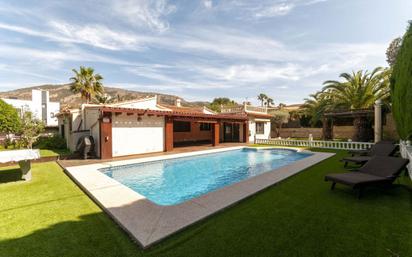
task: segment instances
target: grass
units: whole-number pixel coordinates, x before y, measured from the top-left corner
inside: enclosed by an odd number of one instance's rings
[[[41,157],[47,157],[62,156],[70,154],[70,150],[66,149],[40,149],[40,153]],[[0,144],[0,151],[14,150],[13,149],[13,148],[6,149],[2,146]]]
[[[301,173],[187,229],[146,250],[141,250],[80,190],[71,181],[55,163],[34,164],[33,182],[16,182],[0,184],[0,256],[198,256],[342,256],[361,257],[374,256],[412,256],[412,202],[411,185],[406,177],[401,178],[398,185],[391,190],[370,189],[365,192],[364,198],[358,200],[353,192],[347,188],[339,186],[333,191],[329,190],[330,184],[323,181],[324,175],[330,171],[342,170],[342,164],[338,160],[345,154],[341,150],[337,155]],[[14,171],[1,168],[0,174]]]

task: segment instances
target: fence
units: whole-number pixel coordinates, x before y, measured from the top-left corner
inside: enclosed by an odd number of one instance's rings
[[[255,142],[257,144],[274,145],[279,146],[302,147],[306,147],[325,148],[329,149],[352,150],[362,150],[369,149],[374,143],[362,142],[353,142],[331,141],[309,140],[301,140],[279,139],[256,139]]]
[[[410,161],[407,167],[409,175],[409,176],[412,180],[412,147],[410,144],[410,142],[401,141],[399,145],[400,147],[400,152],[402,157],[410,160]]]

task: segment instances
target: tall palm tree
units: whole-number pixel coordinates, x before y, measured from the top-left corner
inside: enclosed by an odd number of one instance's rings
[[[266,94],[262,93],[260,93],[257,97],[258,100],[261,101],[261,106],[263,107],[265,102],[268,98],[268,96]]]
[[[313,127],[314,126],[320,121],[322,121],[323,114],[326,112],[331,111],[332,100],[330,99],[328,95],[327,95],[322,92],[318,92],[314,94],[312,94],[307,98],[303,99],[305,100],[304,104],[300,107],[302,109],[303,113],[310,117],[310,123]]]
[[[266,104],[269,108],[269,106],[273,106],[275,104],[273,99],[269,97],[268,96],[266,100]]]
[[[311,94],[309,98],[305,98],[304,104],[300,107],[303,114],[307,115],[310,119],[310,124],[314,127],[320,120],[323,128],[323,139],[332,139],[332,131],[330,122],[326,119],[324,119],[324,113],[331,111],[333,101],[330,96],[322,92],[318,92],[314,94]]]
[[[385,102],[389,102],[390,92],[389,81],[390,73],[390,69],[386,69],[379,67],[370,72],[361,70],[356,72],[348,73],[342,73],[340,76],[344,81],[337,81],[333,80],[325,81],[324,84],[323,93],[330,99],[332,99],[332,105],[333,109],[342,109],[349,110],[364,109],[372,107],[375,101],[379,99],[383,100]],[[354,126],[357,132],[355,136],[355,140],[363,140],[367,138],[367,121],[365,117],[359,116],[354,116]]]
[[[103,94],[104,88],[102,82],[103,78],[100,74],[94,73],[94,68],[81,66],[78,72],[76,69],[71,70],[75,73],[75,76],[70,78],[72,82],[70,89],[73,93],[80,93],[82,98],[86,100],[86,103],[89,103],[95,95],[99,94]]]

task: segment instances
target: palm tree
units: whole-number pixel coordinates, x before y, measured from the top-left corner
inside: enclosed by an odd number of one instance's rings
[[[265,102],[268,98],[268,96],[266,94],[262,93],[260,93],[257,97],[258,100],[261,101],[261,106],[263,107]]]
[[[102,104],[106,104],[114,102],[114,100],[110,95],[106,94],[96,94],[93,99],[95,103]]]
[[[331,80],[324,82],[323,94],[332,100],[333,109],[342,109],[349,110],[366,109],[372,107],[375,101],[379,99],[383,100],[385,102],[389,102],[390,92],[389,84],[390,70],[379,67],[370,72],[361,70],[356,72],[348,73],[343,73],[339,76],[345,80],[343,82]],[[364,140],[367,136],[367,129],[366,131],[367,123],[366,117],[356,116],[354,118],[354,126],[357,132],[355,136],[355,140]]]
[[[103,78],[100,74],[94,74],[94,68],[81,66],[79,72],[75,69],[71,70],[75,73],[75,76],[70,78],[72,82],[70,89],[73,93],[80,93],[82,98],[86,100],[86,103],[89,103],[94,96],[98,94],[103,94],[104,90],[102,82]]]
[[[274,104],[274,100],[272,98],[268,97],[267,96],[266,103],[266,104],[269,108],[269,106],[273,106]]]
[[[329,96],[323,92],[318,92],[314,94],[311,94],[309,98],[305,98],[305,103],[300,107],[303,113],[309,117],[310,117],[310,123],[313,127],[320,121],[322,122],[323,132],[323,139],[332,139],[332,131],[327,120],[324,119],[324,113],[331,111],[333,101]]]
[[[318,93],[312,94],[307,98],[303,99],[305,100],[304,104],[300,107],[303,111],[303,113],[310,117],[310,122],[312,126],[315,126],[318,122],[322,120],[323,114],[328,111],[330,104],[325,95],[321,92],[316,92]]]

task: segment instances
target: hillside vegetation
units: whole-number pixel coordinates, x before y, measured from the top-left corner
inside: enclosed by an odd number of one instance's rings
[[[50,101],[60,102],[62,107],[76,107],[80,105],[82,101],[80,94],[73,94],[70,90],[70,84],[64,84],[62,85],[43,85],[37,86],[18,89],[11,91],[4,92],[0,92],[0,98],[13,98],[29,100],[31,99],[31,93],[32,89],[48,90],[50,94]],[[148,92],[143,92],[123,89],[119,88],[111,87],[105,87],[105,93],[109,95],[113,98],[118,98],[122,100],[130,100],[157,95],[158,95],[160,103],[169,104],[174,104],[176,99],[181,97],[178,96],[158,93]],[[208,105],[208,102],[189,102],[182,100],[182,104],[186,106],[201,106]]]

